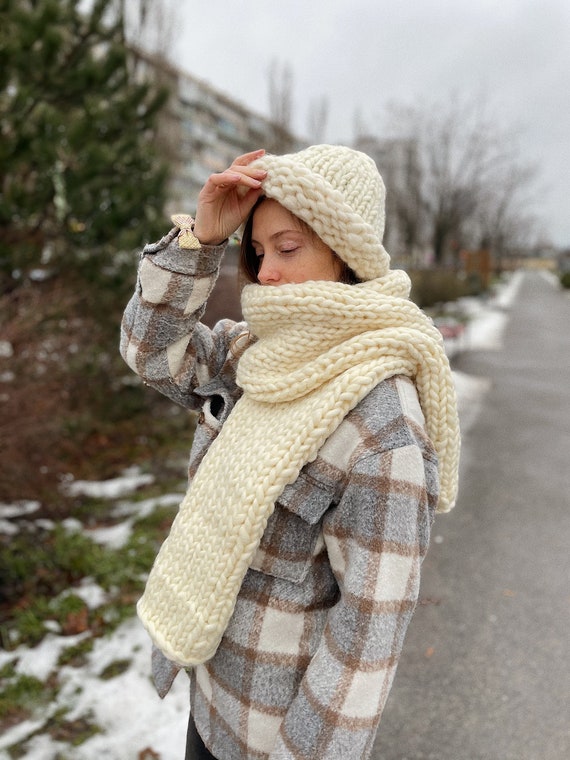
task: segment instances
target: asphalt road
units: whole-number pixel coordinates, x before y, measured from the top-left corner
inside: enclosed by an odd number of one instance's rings
[[[502,351],[465,353],[453,362],[456,369],[492,381],[477,419],[464,436],[460,496],[454,512],[436,517],[430,551],[425,561],[420,602],[409,631],[403,655],[377,737],[373,760],[567,760],[570,750],[570,297],[538,273],[527,273],[510,312]]]

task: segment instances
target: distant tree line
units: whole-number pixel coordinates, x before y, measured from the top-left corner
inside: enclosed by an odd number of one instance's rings
[[[385,140],[406,142],[410,147],[408,154],[410,165],[398,167],[399,180],[388,182],[387,224],[398,228],[401,259],[417,250],[431,253],[434,264],[456,264],[459,253],[464,249],[489,248],[498,259],[512,251],[530,246],[536,233],[537,220],[532,210],[537,169],[522,157],[519,135],[513,127],[500,125],[485,97],[451,93],[444,102],[391,103],[387,107],[382,123],[368,123],[358,108],[354,116],[352,144],[365,150]],[[289,64],[273,60],[268,75],[270,116],[285,134],[291,134],[294,113],[293,74]],[[312,143],[325,140],[328,118],[328,99],[323,97],[310,103],[307,118],[307,137]],[[285,141],[278,149],[288,149]],[[378,167],[384,175],[384,166]]]
[[[414,142],[417,153],[418,171],[409,174],[409,184],[391,186],[388,192],[393,193],[396,222],[405,232],[408,245],[431,249],[436,264],[455,263],[458,253],[464,249],[489,248],[499,258],[510,251],[530,246],[537,219],[531,210],[536,168],[522,158],[518,136],[514,129],[501,127],[492,116],[486,101],[476,97],[451,96],[446,103],[431,102],[412,106],[392,105],[387,128],[391,133]]]

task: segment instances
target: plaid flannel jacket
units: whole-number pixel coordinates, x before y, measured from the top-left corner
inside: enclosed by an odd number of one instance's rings
[[[321,449],[316,460],[304,466],[296,482],[284,488],[241,589],[233,616],[217,653],[210,661],[191,670],[191,709],[200,735],[218,760],[290,760],[368,758],[402,650],[405,633],[418,598],[421,562],[426,552],[438,494],[437,457],[427,436],[415,388],[409,378],[395,377],[381,383],[351,411]],[[200,411],[189,464],[191,478],[241,393],[235,382],[236,352],[231,350],[237,337],[246,333],[246,324],[223,320],[211,330],[198,321],[218,275],[223,246],[191,251],[179,249],[176,228],[157,243],[144,248],[135,294],[127,307],[122,326],[121,352],[129,365],[148,383],[182,406]]]

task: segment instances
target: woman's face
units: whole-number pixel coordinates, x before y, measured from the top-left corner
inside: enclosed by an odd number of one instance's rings
[[[299,284],[310,280],[339,281],[342,269],[342,264],[329,247],[318,238],[311,230],[304,227],[295,216],[273,199],[266,199],[254,211],[252,230],[252,246],[259,260],[258,281],[263,285]]]

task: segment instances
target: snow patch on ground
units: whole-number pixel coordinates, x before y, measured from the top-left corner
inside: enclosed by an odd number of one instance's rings
[[[143,749],[150,748],[163,760],[179,760],[184,756],[185,736],[188,717],[188,679],[184,671],[179,674],[168,697],[163,701],[158,697],[150,680],[150,650],[148,636],[138,620],[133,618],[118,628],[111,637],[97,639],[84,667],[80,668],[65,666],[59,670],[61,689],[48,713],[53,714],[61,708],[69,708],[67,719],[72,720],[87,716],[104,730],[73,749],[73,760],[136,760]],[[31,675],[44,680],[56,666],[58,657],[62,650],[79,642],[89,634],[66,637],[48,634],[35,649],[21,648],[0,659],[0,666],[10,659],[18,659],[17,672]],[[59,752],[69,757],[66,744],[55,742],[45,733],[31,739],[26,756],[27,760],[54,760]],[[46,715],[40,720],[28,720],[5,731],[0,739],[0,759],[5,760],[9,758],[6,748],[24,739],[43,725]],[[118,676],[105,680],[100,677],[107,666],[127,659],[131,665]]]
[[[501,350],[503,343],[503,332],[508,320],[508,311],[518,293],[524,274],[520,271],[515,273],[505,284],[498,288],[494,296],[488,299],[470,298],[464,298],[459,300],[459,308],[468,317],[463,348],[472,351]]]
[[[126,494],[131,493],[139,487],[153,483],[155,478],[150,474],[141,474],[137,467],[132,467],[125,470],[121,476],[100,482],[86,481],[81,480],[69,482],[65,484],[64,488],[67,494],[73,496],[82,495],[94,498],[116,499]]]

